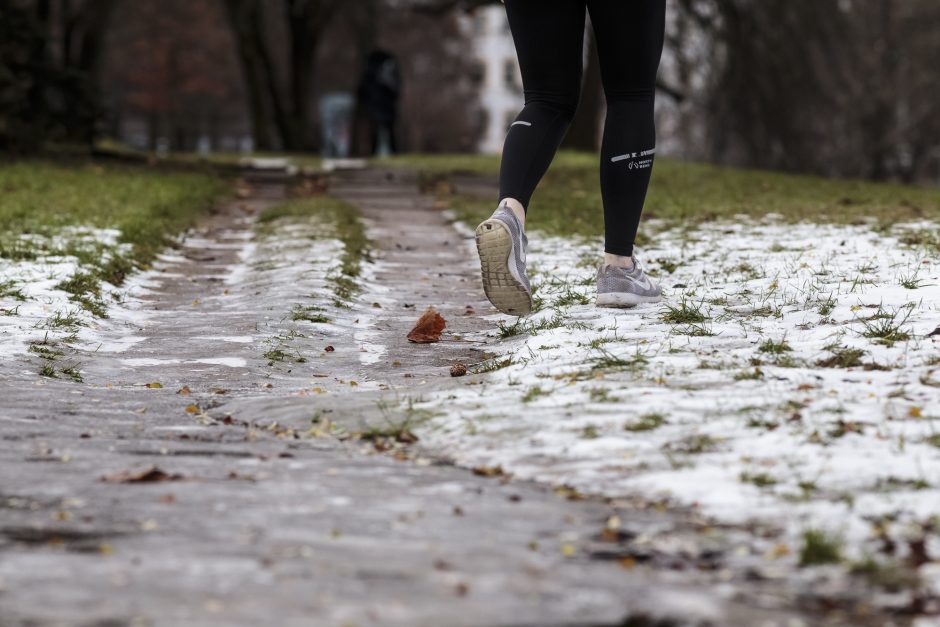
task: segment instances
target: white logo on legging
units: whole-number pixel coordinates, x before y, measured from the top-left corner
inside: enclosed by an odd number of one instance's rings
[[[637,153],[633,152],[613,157],[611,160],[612,163],[616,163],[622,161],[630,159],[635,159],[649,156],[655,154],[656,150],[655,148],[648,150]]]

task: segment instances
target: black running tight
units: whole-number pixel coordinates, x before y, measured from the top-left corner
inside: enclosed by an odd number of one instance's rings
[[[600,176],[605,218],[605,251],[614,255],[631,256],[649,182],[655,150],[654,106],[655,82],[663,47],[666,0],[506,0],[505,4],[521,70],[525,96],[525,107],[508,131],[502,158],[500,177],[501,198],[515,198],[526,208],[539,181],[547,170],[573,118],[579,102],[583,60],[583,40],[586,8],[590,13],[599,53],[604,88],[608,107],[601,156]]]

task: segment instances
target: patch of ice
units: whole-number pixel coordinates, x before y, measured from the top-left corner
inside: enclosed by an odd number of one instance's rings
[[[243,368],[247,366],[247,362],[245,358],[225,357],[221,357],[217,358],[207,358],[191,360],[188,360],[184,363],[194,363],[212,365],[219,365],[234,368]]]
[[[133,367],[153,367],[170,365],[183,363],[182,361],[177,359],[140,358],[130,358],[120,360],[120,363],[126,366]]]
[[[230,343],[249,344],[256,340],[253,336],[197,336],[192,339],[202,340],[226,342]]]

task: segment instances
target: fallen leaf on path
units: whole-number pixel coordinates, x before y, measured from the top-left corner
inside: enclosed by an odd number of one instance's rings
[[[110,483],[151,483],[175,481],[183,480],[183,476],[179,474],[171,474],[167,473],[155,466],[151,466],[144,469],[133,471],[131,470],[123,471],[102,477],[101,480]]]
[[[146,387],[152,389],[159,389],[163,388],[162,384],[158,382],[152,382],[154,383],[150,383],[146,384]]]
[[[476,467],[472,470],[475,475],[488,477],[501,476],[505,474],[501,466],[497,465],[498,466],[480,466]]]
[[[335,350],[335,348],[331,345],[327,345],[324,350],[327,352],[334,352]]]
[[[200,412],[200,410],[198,406],[194,404],[190,404],[190,405],[186,407],[185,411],[188,413],[195,414]]]
[[[191,389],[187,386],[184,386],[178,390],[176,394],[184,395],[188,395],[191,393]]]
[[[407,338],[410,342],[417,343],[429,343],[438,342],[446,325],[446,321],[433,307],[429,307],[427,311],[419,318],[415,326],[408,335]]]

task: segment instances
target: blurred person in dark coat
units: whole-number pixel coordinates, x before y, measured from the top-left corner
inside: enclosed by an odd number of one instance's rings
[[[383,50],[374,50],[367,58],[357,92],[360,108],[368,118],[372,154],[382,156],[397,152],[395,132],[402,81],[398,60],[391,54]]]

